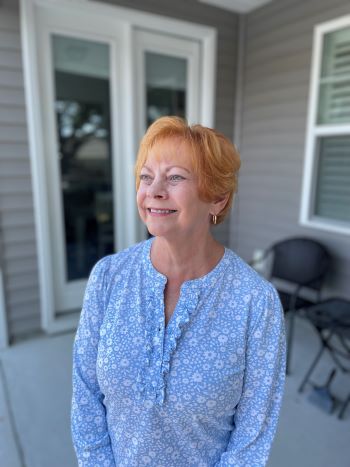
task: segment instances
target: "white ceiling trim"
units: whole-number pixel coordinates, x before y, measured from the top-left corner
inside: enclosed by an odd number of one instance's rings
[[[247,13],[268,3],[273,0],[198,0],[199,2],[204,3],[234,12],[239,13]]]

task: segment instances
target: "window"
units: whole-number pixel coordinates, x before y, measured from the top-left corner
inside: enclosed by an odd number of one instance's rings
[[[309,117],[305,161],[301,213],[301,224],[327,230],[350,234],[350,15],[334,21],[320,25],[315,28],[311,77]]]

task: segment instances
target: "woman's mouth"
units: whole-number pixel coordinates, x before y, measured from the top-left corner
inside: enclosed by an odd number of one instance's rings
[[[148,211],[151,215],[162,216],[168,215],[174,213],[178,211],[174,210],[166,209],[161,209],[147,208]]]

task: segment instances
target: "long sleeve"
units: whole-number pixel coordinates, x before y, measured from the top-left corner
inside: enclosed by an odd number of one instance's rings
[[[93,269],[89,278],[85,293],[82,311],[73,349],[73,389],[71,417],[72,438],[78,461],[79,467],[114,467],[115,463],[108,431],[105,407],[103,403],[104,397],[100,390],[96,373],[96,365],[100,328],[104,315],[105,306],[104,302],[105,290],[105,270],[109,260],[108,256],[98,262]]]
[[[266,297],[262,298],[258,306],[259,316],[252,325],[248,335],[246,358],[246,365],[242,393],[234,418],[235,428],[231,435],[226,452],[223,453],[216,467],[236,466],[262,467],[266,465],[271,445],[275,434],[282,397],[285,378],[285,358],[286,354],[285,341],[284,320],[283,313],[276,290],[272,287],[267,290]]]

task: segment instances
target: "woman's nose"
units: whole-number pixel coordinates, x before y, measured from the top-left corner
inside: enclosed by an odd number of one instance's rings
[[[149,196],[153,198],[166,198],[167,196],[167,192],[166,185],[163,180],[155,178],[149,188]]]

